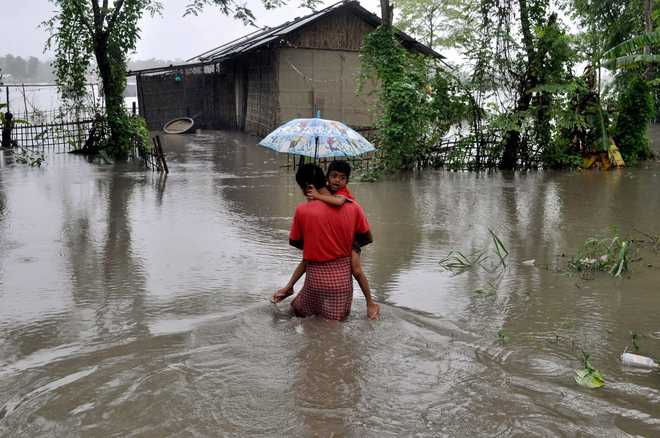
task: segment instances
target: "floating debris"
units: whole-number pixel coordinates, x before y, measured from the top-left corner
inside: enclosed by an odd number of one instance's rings
[[[590,356],[591,355],[583,352],[583,368],[576,370],[574,378],[577,384],[584,387],[595,389],[605,386],[605,381],[601,372],[593,367],[589,360]]]
[[[624,352],[621,356],[621,361],[624,366],[636,367],[638,368],[655,369],[660,368],[660,364],[652,358],[645,356]]]

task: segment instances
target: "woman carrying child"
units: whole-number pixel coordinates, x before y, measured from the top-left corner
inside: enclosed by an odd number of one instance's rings
[[[303,259],[294,272],[287,286],[277,291],[272,298],[272,302],[280,302],[293,293],[293,286],[306,271],[305,287],[291,305],[299,316],[307,316],[302,308],[319,273],[317,261],[325,261],[329,257],[338,256],[336,260],[345,259],[347,254],[350,258],[338,264],[344,266],[350,259],[350,268],[348,280],[350,284],[350,298],[347,303],[345,277],[341,275],[335,277],[329,272],[329,280],[341,280],[343,293],[338,295],[344,297],[338,300],[343,310],[326,315],[321,312],[310,312],[331,319],[343,319],[349,314],[352,300],[352,284],[350,273],[357,279],[367,303],[367,314],[369,319],[379,319],[379,306],[373,300],[360,260],[360,247],[372,241],[369,227],[361,207],[355,201],[347,186],[351,171],[350,165],[344,161],[332,161],[328,167],[327,186],[325,176],[321,182],[322,169],[315,165],[306,165],[301,167],[296,175],[296,179],[309,202],[298,207],[291,229],[290,243],[298,247],[295,242],[304,240],[303,251]],[[351,226],[350,221],[356,219],[357,227],[353,232],[346,234],[345,228],[343,235],[349,237],[342,242],[337,242],[337,226],[348,219],[345,225]],[[323,251],[328,254],[316,254],[314,249],[307,251],[309,238],[316,238],[324,236],[319,243],[324,246]],[[323,221],[309,220],[320,215],[326,216]],[[333,295],[323,294],[332,301]],[[304,239],[300,238],[305,231],[307,234]],[[326,223],[325,229],[320,225]]]

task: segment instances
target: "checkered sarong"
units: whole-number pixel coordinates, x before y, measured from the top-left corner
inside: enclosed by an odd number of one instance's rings
[[[350,314],[353,294],[351,263],[351,257],[344,257],[328,262],[307,262],[305,282],[303,288],[291,304],[296,315],[303,317],[317,315],[327,319],[336,320],[343,320]]]

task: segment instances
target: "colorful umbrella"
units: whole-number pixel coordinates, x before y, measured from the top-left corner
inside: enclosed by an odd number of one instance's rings
[[[374,151],[375,147],[357,132],[340,122],[317,118],[294,119],[279,127],[259,142],[260,145],[280,152],[307,156],[315,158],[338,157],[351,157]]]

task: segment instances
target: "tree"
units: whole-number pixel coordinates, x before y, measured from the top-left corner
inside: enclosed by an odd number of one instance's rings
[[[127,54],[134,50],[140,35],[139,20],[146,14],[157,15],[162,11],[162,2],[158,0],[51,0],[56,7],[55,15],[43,25],[52,32],[46,46],[55,48],[54,69],[57,83],[64,98],[77,102],[81,101],[85,94],[87,76],[93,64],[100,78],[105,102],[105,116],[110,133],[106,149],[111,156],[122,159],[127,157],[131,137],[134,131],[123,104],[122,94],[126,84]],[[206,6],[217,6],[221,12],[249,24],[254,22],[253,13],[239,0],[194,0],[186,7],[184,15],[200,13]],[[283,5],[283,0],[262,0],[267,9]],[[303,6],[313,7],[318,0],[303,0]]]
[[[397,6],[399,13],[399,17],[396,26],[416,37],[430,47],[434,48],[451,45],[449,38],[452,21],[460,14],[461,8],[464,6],[465,0],[397,0]]]
[[[33,81],[38,79],[39,69],[40,63],[39,59],[33,56],[31,56],[28,60],[27,65],[27,69],[26,73],[28,78]]]

